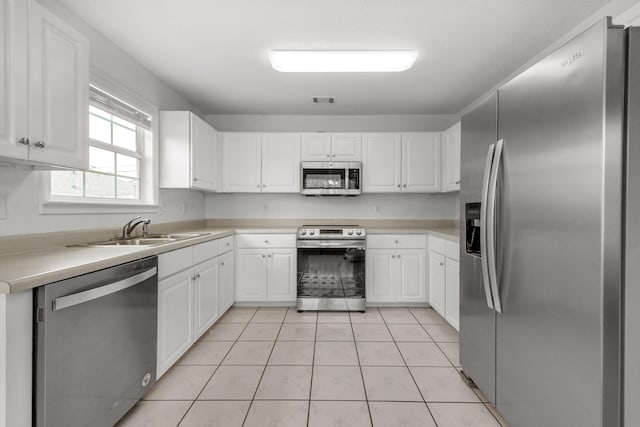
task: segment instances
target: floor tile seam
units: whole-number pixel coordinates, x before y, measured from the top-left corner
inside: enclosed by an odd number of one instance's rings
[[[457,364],[456,366],[451,359],[443,349],[440,345],[443,342],[434,342],[436,345],[449,361],[453,366],[457,368]],[[459,356],[458,357],[459,359]],[[474,392],[475,394],[475,391]]]
[[[350,324],[351,325],[351,329],[354,341],[354,345],[356,353],[356,357],[358,362],[358,368],[360,372],[362,384],[363,389],[365,398],[367,403],[367,410],[369,414],[369,418],[372,426],[373,426],[373,417],[371,413],[371,409],[369,404],[369,400],[368,396],[363,372],[359,353],[355,338],[355,333],[352,320]],[[378,308],[374,309],[378,312],[378,315],[382,317],[380,312]],[[349,313],[349,317],[351,321],[351,313]]]
[[[180,419],[177,425],[178,426],[182,423],[184,419],[195,404],[198,399],[217,371],[219,370],[222,363],[236,343],[239,337],[244,331],[249,323],[247,322],[237,338],[229,348],[209,377],[193,401],[192,401],[187,410]],[[215,327],[215,322],[207,331],[203,336],[205,336],[211,329],[211,328]],[[213,366],[211,365],[203,365],[206,366]],[[183,365],[186,366],[192,366],[190,365]],[[204,366],[202,365],[195,365],[198,366]],[[225,342],[230,342],[229,340]]]
[[[309,399],[307,417],[307,427],[309,427],[310,414],[311,408],[311,399],[313,387],[313,378],[315,370],[315,361],[317,341],[317,337],[318,323],[319,325],[318,319],[319,315],[316,312],[316,319],[314,337],[313,345],[314,347],[312,361],[311,375],[309,393]]]
[[[401,357],[405,364],[405,367],[409,373],[409,374],[413,381],[415,386],[417,389],[430,415],[432,420],[436,426],[438,425],[433,414],[431,410],[428,406],[425,397],[416,380],[411,370],[406,361],[406,360],[394,338],[394,343],[398,352],[399,352]],[[385,325],[387,329],[392,336],[389,326],[386,322]],[[430,336],[426,330],[425,331],[430,338]]]
[[[268,357],[265,363],[264,369],[263,369],[251,399],[251,402],[248,408],[243,421],[242,426],[244,426],[248,417],[248,415],[253,405],[256,398],[257,391],[263,379],[270,359],[273,353],[277,339],[282,329],[282,325],[284,325],[284,320],[286,317],[286,311],[280,324],[280,328],[273,343]],[[262,307],[259,307],[254,314],[258,312]]]

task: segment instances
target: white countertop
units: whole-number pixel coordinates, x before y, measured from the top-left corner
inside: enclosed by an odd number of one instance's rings
[[[204,235],[155,246],[115,246],[111,247],[61,246],[0,256],[0,293],[16,293],[54,282],[150,256],[154,256],[163,253],[235,234],[288,234],[296,232],[297,227],[232,227],[226,228],[208,227],[186,230],[181,229],[179,233],[208,233]],[[368,234],[420,234],[425,233],[458,242],[460,232],[454,228],[437,228],[391,227],[386,226],[381,228],[371,227],[366,228]]]

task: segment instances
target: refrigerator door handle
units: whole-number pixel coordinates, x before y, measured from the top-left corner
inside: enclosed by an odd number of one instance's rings
[[[496,205],[496,197],[498,181],[498,177],[503,150],[504,140],[499,140],[495,145],[495,150],[493,158],[493,163],[489,180],[487,203],[486,229],[487,237],[487,260],[489,276],[494,305],[494,309],[499,313],[503,313],[499,290],[497,274],[496,258],[495,227]]]
[[[494,309],[493,299],[491,289],[488,262],[487,239],[487,214],[488,198],[490,177],[494,155],[495,148],[495,144],[491,144],[489,147],[486,160],[483,180],[482,195],[480,211],[480,240],[481,262],[483,282],[487,304],[489,308]]]

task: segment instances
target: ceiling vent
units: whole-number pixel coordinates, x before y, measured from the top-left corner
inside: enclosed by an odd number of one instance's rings
[[[314,104],[334,104],[335,102],[335,97],[329,96],[318,96],[312,98]]]

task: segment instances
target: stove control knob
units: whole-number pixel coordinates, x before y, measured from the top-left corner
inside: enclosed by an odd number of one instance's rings
[[[359,237],[362,233],[362,231],[361,230],[357,230],[356,233]]]
[[[350,230],[346,233],[350,236],[353,235],[354,232],[352,231],[354,230]]]
[[[307,231],[305,230],[301,230],[300,234],[303,236],[307,234]]]
[[[313,236],[314,234],[315,236],[315,232],[316,231],[313,230],[309,231],[309,235]]]

